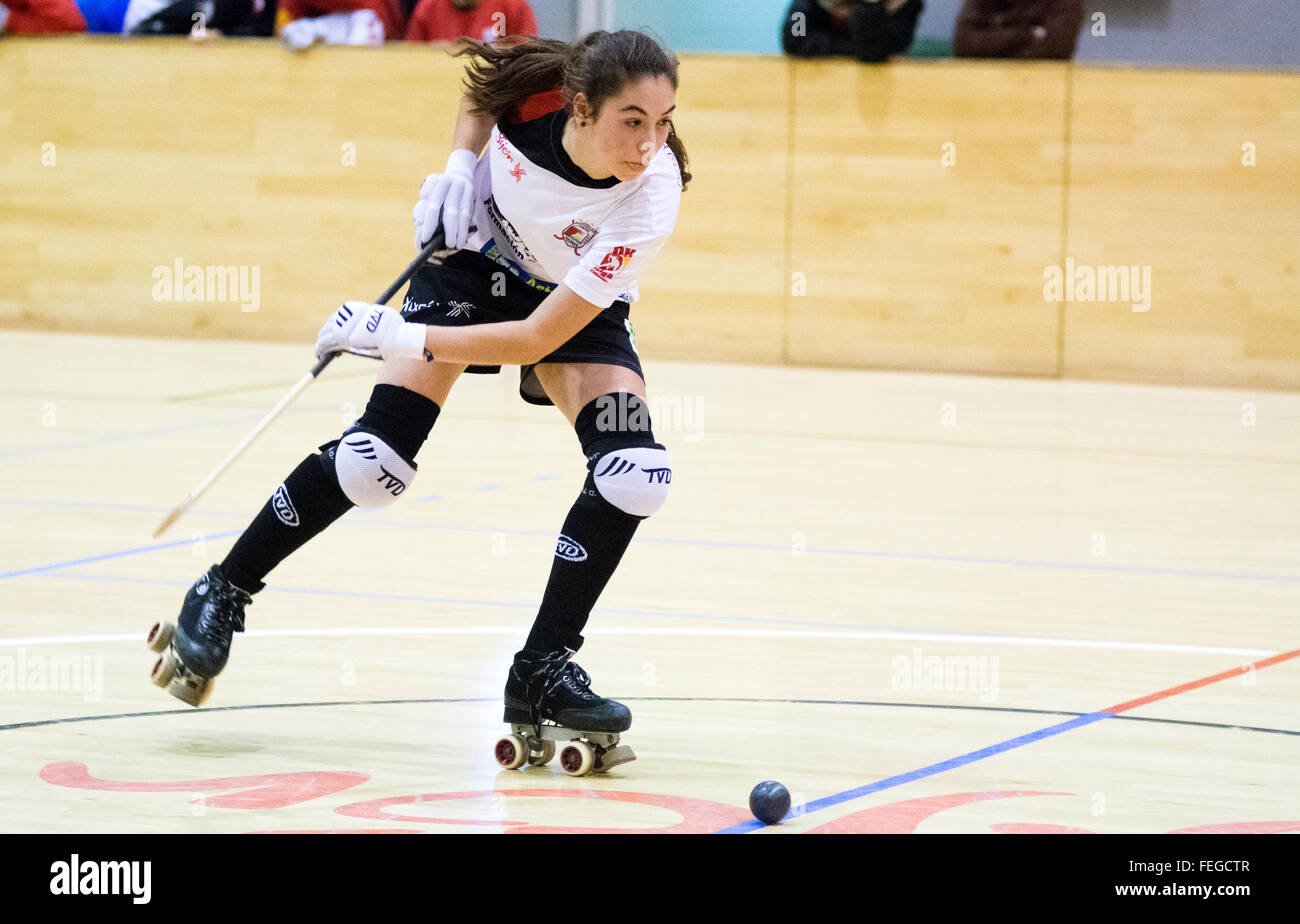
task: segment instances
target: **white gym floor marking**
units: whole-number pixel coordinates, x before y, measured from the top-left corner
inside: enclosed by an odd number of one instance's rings
[[[940,632],[858,631],[821,631],[745,629],[703,629],[656,627],[590,627],[583,631],[586,635],[746,638],[796,638],[801,639],[922,641],[962,644],[989,644],[1101,649],[1262,657],[1274,656],[1278,651],[1244,648],[1019,636],[970,635]],[[416,627],[362,627],[249,630],[241,634],[247,638],[364,636],[517,635],[527,626],[477,626]],[[144,642],[144,633],[130,633],[56,636],[0,639],[0,648],[109,642]]]

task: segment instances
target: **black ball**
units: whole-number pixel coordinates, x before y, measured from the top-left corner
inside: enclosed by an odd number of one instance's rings
[[[768,825],[776,824],[783,820],[790,810],[791,802],[790,794],[784,785],[776,781],[763,781],[752,789],[749,799],[749,807],[755,818]]]

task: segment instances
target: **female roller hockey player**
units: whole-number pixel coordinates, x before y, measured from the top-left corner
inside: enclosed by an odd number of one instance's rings
[[[456,53],[470,57],[465,90],[446,170],[425,180],[415,212],[417,247],[442,226],[447,247],[417,271],[398,310],[349,301],[321,328],[317,355],[343,351],[382,359],[381,371],[364,413],[341,437],[322,446],[288,475],[221,563],[214,566],[188,590],[174,633],[160,624],[150,636],[154,650],[170,649],[155,668],[155,682],[191,705],[201,705],[227,660],[232,634],[244,629],[244,610],[271,569],[354,506],[377,508],[392,504],[416,476],[416,458],[460,373],[497,373],[504,364],[521,366],[520,396],[531,404],[555,404],[574,428],[586,459],[586,480],[564,523],[535,624],[508,671],[504,720],[517,726],[577,728],[608,744],[631,725],[627,707],[592,693],[589,676],[571,659],[583,643],[582,629],[641,521],[662,507],[672,478],[669,452],[653,437],[628,307],[637,297],[637,279],[665,244],[675,225],[681,193],[689,179],[685,152],[671,125],[679,74],[676,58],[640,32],[596,32],[573,44],[535,38],[505,48],[467,40]],[[526,735],[522,756],[499,744],[496,757],[507,767],[554,754],[554,745]]]

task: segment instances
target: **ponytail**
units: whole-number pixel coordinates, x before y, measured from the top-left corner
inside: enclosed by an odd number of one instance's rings
[[[490,116],[495,121],[499,121],[516,106],[531,96],[553,90],[564,84],[565,66],[573,45],[557,40],[533,38],[521,43],[505,46],[498,46],[463,37],[452,53],[470,58],[465,77],[465,94],[471,103],[475,114]],[[571,103],[571,98],[566,97],[566,106]]]

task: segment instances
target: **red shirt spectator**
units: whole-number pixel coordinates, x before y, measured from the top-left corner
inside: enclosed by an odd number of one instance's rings
[[[373,10],[384,26],[384,40],[395,41],[402,37],[405,26],[404,12],[398,0],[280,0],[276,24],[282,28],[285,23],[302,18],[317,17],[340,13],[350,13],[365,9]]]
[[[17,35],[30,35],[85,32],[88,28],[84,17],[73,0],[0,0],[0,7],[7,9],[7,19],[0,31]],[[4,11],[0,9],[0,18],[4,18]]]
[[[534,14],[526,0],[419,0],[410,20],[405,37],[407,41],[448,42],[464,37],[485,41],[492,41],[508,35],[536,35],[538,26]]]

